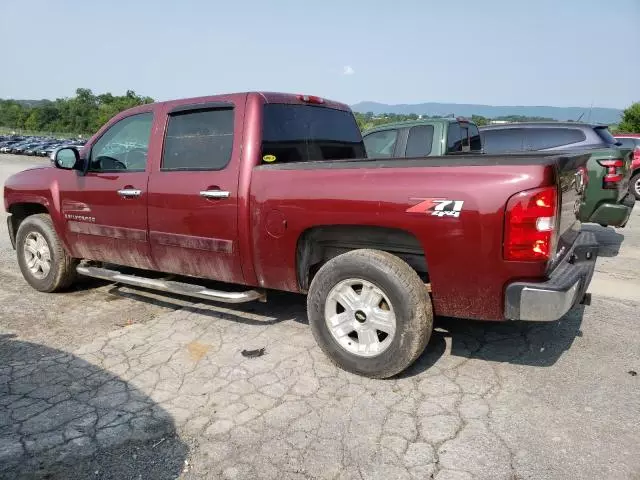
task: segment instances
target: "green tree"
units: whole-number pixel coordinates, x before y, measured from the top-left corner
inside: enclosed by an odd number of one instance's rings
[[[471,120],[474,123],[478,126],[484,126],[489,124],[489,119],[483,116],[477,115],[472,115]]]
[[[47,101],[30,102],[10,100],[0,100],[0,126],[12,128],[80,134],[92,134],[112,117],[122,111],[135,106],[154,102],[152,98],[138,95],[134,90],[127,90],[124,96],[116,96],[110,93],[95,95],[90,89],[78,88],[74,97]]]
[[[618,126],[618,130],[622,132],[629,133],[640,133],[640,102],[636,102],[623,111],[622,120]]]

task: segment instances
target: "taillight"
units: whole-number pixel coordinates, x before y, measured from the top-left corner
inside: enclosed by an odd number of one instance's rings
[[[297,95],[298,100],[302,101],[306,103],[315,104],[322,104],[324,103],[324,99],[320,97],[316,96],[308,95]]]
[[[550,259],[554,246],[558,195],[556,187],[545,187],[520,192],[509,199],[506,209],[505,226],[505,234],[503,252],[505,260],[516,261],[545,261]]]
[[[609,160],[599,160],[598,163],[602,166],[606,168],[606,172],[603,181],[603,189],[618,189],[618,183],[622,181],[624,177],[622,170],[625,162],[621,159],[611,159]]]
[[[636,147],[634,150],[634,154],[633,158],[634,162],[640,162],[640,147]]]

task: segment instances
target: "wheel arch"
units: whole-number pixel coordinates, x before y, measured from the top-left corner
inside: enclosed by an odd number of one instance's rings
[[[11,204],[6,210],[10,214],[7,218],[7,225],[8,227],[10,240],[13,248],[15,249],[16,245],[16,235],[21,223],[29,216],[37,214],[50,214],[49,210],[46,205],[36,202],[20,202]]]
[[[412,267],[421,277],[424,281],[428,283],[428,270],[427,257],[422,245],[416,236],[410,232],[402,229],[387,227],[359,225],[328,225],[312,227],[302,232],[297,241],[296,256],[296,270],[299,287],[302,292],[307,291],[315,274],[327,261],[336,256],[349,251],[360,249],[371,249],[384,251],[396,255]]]

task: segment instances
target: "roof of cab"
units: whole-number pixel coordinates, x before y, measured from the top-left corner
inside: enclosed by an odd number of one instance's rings
[[[401,128],[426,125],[447,124],[456,122],[460,122],[461,120],[457,118],[430,118],[426,119],[412,120],[388,123],[371,128],[366,130],[363,134],[367,134],[372,132],[388,130],[388,129]],[[472,123],[466,120],[464,120],[465,122]]]
[[[156,103],[171,104],[193,104],[215,102],[225,98],[247,96],[253,95],[262,97],[265,103],[285,103],[305,105],[323,106],[340,110],[351,111],[350,107],[346,104],[310,94],[292,93],[257,91],[250,91],[248,92],[239,92],[225,93],[216,95],[187,98],[178,98]],[[313,99],[321,99],[320,103],[315,102],[303,101],[301,97]]]

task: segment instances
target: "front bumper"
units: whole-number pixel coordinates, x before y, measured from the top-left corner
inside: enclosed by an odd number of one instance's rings
[[[630,194],[627,194],[620,203],[604,203],[599,206],[592,215],[589,220],[589,222],[599,224],[605,226],[611,226],[620,228],[625,227],[628,221],[635,204],[635,197]]]
[[[559,319],[575,305],[582,302],[594,272],[595,265],[598,252],[598,243],[594,234],[590,232],[581,232],[570,250],[549,276],[547,281],[538,283],[530,282],[515,282],[507,285],[505,293],[505,317],[512,320],[535,321],[554,321]]]

